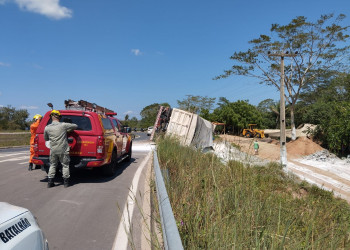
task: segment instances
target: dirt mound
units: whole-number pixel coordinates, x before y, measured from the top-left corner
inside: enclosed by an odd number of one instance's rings
[[[287,144],[287,156],[289,159],[298,158],[308,155],[314,154],[316,152],[324,150],[321,146],[306,137],[299,137],[296,141],[292,141]],[[280,144],[278,140],[274,140],[270,138],[266,138],[264,139],[258,139],[259,143],[259,152],[258,157],[272,161],[280,161]],[[239,147],[241,151],[245,152],[251,155],[254,155],[253,142],[254,138],[248,138],[240,137],[229,135],[221,135],[220,137],[225,141],[233,143]]]
[[[297,140],[289,142],[287,145],[287,149],[288,155],[296,157],[304,156],[308,155],[313,154],[318,151],[324,150],[321,146],[306,137],[299,137]]]

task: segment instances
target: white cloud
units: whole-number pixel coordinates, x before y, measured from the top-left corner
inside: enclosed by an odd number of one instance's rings
[[[0,62],[0,68],[1,66],[4,67],[10,67],[11,65],[11,64],[3,62]]]
[[[4,105],[0,105],[0,108],[4,107]]]
[[[73,11],[67,8],[60,5],[59,2],[61,0],[11,0],[13,1],[23,10],[40,14],[50,18],[58,20],[59,19],[68,18],[72,17],[72,15]],[[7,0],[0,0],[0,4],[1,3],[9,2]]]
[[[133,111],[127,111],[123,113],[124,115],[129,114],[127,115],[134,113]]]
[[[27,106],[23,105],[18,108],[20,109],[25,109],[32,110],[39,109],[39,107],[35,106]]]
[[[143,54],[139,49],[131,49],[131,54],[132,52],[135,56],[139,56]]]

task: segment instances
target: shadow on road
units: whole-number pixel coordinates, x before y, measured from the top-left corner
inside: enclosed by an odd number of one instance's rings
[[[137,163],[137,159],[133,158],[128,162],[123,162],[119,163],[117,169],[116,173],[112,176],[105,176],[103,173],[101,168],[85,169],[81,169],[71,172],[70,182],[70,186],[78,185],[80,183],[103,183],[108,182],[116,178],[121,175],[124,171],[126,169],[133,163]],[[63,179],[61,169],[59,169],[56,173],[56,175],[54,181],[56,186],[64,185],[63,184]],[[40,182],[48,182],[48,179],[46,175],[45,178],[40,180]]]

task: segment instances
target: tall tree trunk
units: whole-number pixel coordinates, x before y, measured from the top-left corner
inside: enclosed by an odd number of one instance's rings
[[[296,130],[295,125],[294,110],[294,106],[293,103],[290,107],[291,124],[291,131],[292,141],[295,141],[296,139]]]

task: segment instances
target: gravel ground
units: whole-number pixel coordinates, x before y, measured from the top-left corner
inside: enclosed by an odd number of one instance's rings
[[[221,142],[219,143],[214,143],[214,150],[215,154],[225,162],[229,162],[227,161],[232,160],[243,162],[245,164],[261,166],[265,165],[270,162],[270,161],[259,158],[253,155],[248,154],[244,152],[242,152],[231,144],[230,142]]]

